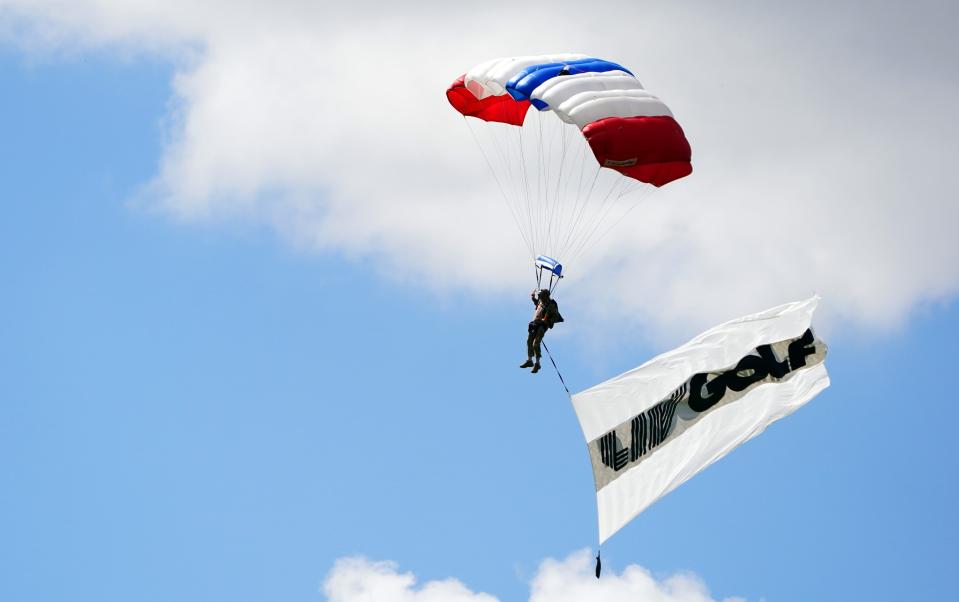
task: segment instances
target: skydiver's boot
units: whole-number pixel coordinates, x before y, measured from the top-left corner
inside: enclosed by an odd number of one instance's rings
[[[527,359],[524,363],[519,366],[521,368],[529,368],[534,366],[534,365],[531,359]]]
[[[533,366],[531,373],[537,373],[540,369],[541,367],[539,361],[537,361]]]

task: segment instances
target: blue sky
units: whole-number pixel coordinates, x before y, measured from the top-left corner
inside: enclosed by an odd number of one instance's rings
[[[377,258],[346,248],[317,251],[286,241],[273,226],[244,215],[209,221],[182,221],[137,201],[163,161],[176,64],[147,56],[119,57],[104,51],[37,57],[10,45],[0,47],[0,179],[4,184],[0,240],[0,565],[0,600],[323,600],[320,586],[338,559],[354,555],[393,561],[422,581],[452,578],[504,600],[525,600],[540,563],[595,544],[594,492],[580,430],[566,396],[550,369],[534,377],[518,369],[530,307],[521,287],[512,298],[383,277]],[[752,601],[948,599],[955,589],[949,574],[959,540],[957,468],[953,374],[959,307],[950,295],[917,300],[896,325],[873,328],[835,316],[829,332],[831,389],[655,505],[603,546],[609,572],[640,564],[659,578],[685,570],[699,575],[716,599],[737,595]],[[671,330],[654,339],[607,336],[603,344],[583,328],[549,342],[572,389],[582,389],[683,341],[687,333]],[[578,300],[564,313],[571,322],[589,323],[590,304]],[[505,221],[504,237],[517,237]]]

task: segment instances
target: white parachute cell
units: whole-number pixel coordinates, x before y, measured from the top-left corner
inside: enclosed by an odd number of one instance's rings
[[[500,58],[484,62],[468,71],[464,79],[466,87],[474,93],[478,99],[507,94],[506,86],[510,79],[528,67],[539,64],[581,60],[587,58],[585,54],[559,54]]]

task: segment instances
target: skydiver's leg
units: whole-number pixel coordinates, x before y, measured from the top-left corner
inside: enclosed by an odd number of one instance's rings
[[[539,324],[535,331],[533,343],[533,350],[535,357],[535,362],[531,372],[535,373],[539,371],[540,367],[541,351],[541,344],[546,332],[546,327]]]
[[[534,327],[531,323],[528,328],[527,347],[527,358],[525,362],[519,366],[522,368],[531,368],[534,364],[532,360],[534,352],[535,331]]]

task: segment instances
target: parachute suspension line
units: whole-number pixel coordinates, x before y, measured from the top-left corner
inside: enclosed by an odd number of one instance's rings
[[[525,128],[493,123],[484,128],[472,123],[464,115],[464,120],[490,171],[531,259],[542,254],[562,259],[567,265],[577,262],[585,252],[607,237],[613,229],[624,221],[653,188],[603,168],[594,157],[585,141],[573,136],[572,126],[546,112],[530,110]],[[623,198],[634,193],[637,186],[642,186],[641,199],[631,195],[629,203]],[[551,290],[559,283],[553,278],[549,286]]]
[[[555,128],[554,126],[549,129],[548,145],[546,150],[547,170],[547,176],[544,182],[544,239],[543,248],[546,253],[552,255],[554,251],[551,246],[551,234],[554,217],[552,211],[555,195],[551,195],[551,183],[557,180],[560,174],[552,172],[555,153],[554,149],[556,140]]]
[[[524,196],[529,230],[528,229],[529,236],[533,250],[533,257],[535,258],[537,245],[536,236],[534,210],[535,200],[530,180],[531,175],[528,155],[526,151],[526,144],[524,140],[523,131],[524,128],[519,128],[516,133],[518,139],[520,152],[520,163],[522,171]]]
[[[512,151],[510,157],[511,161],[510,165],[514,180],[514,189],[516,193],[517,203],[517,211],[521,215],[523,223],[527,228],[526,233],[532,248],[532,239],[530,236],[528,228],[528,217],[525,217],[527,201],[528,201],[528,192],[526,188],[523,184],[524,172],[524,167],[518,160],[523,156],[522,149],[522,140],[511,130],[507,130],[506,139],[508,149]]]
[[[481,142],[470,124],[469,119],[464,114],[463,121],[469,130],[474,142],[479,149],[487,166],[492,174],[497,186],[509,212],[527,247],[531,252],[529,241],[527,241],[516,215],[511,202],[499,174],[494,166]]]
[[[613,182],[596,212],[585,226],[582,232],[578,250],[587,247],[590,239],[595,231],[605,220],[611,211],[615,208],[618,201],[623,196],[623,192],[629,185],[627,181],[621,179]]]
[[[533,254],[533,241],[529,235],[529,230],[526,226],[527,221],[524,216],[525,198],[524,191],[518,184],[523,181],[520,179],[519,170],[516,166],[516,157],[519,153],[518,144],[514,143],[512,139],[512,134],[510,129],[506,129],[503,134],[503,147],[508,161],[508,165],[514,200],[514,206],[516,213],[517,219],[523,232],[523,238],[528,241],[531,255]]]
[[[561,245],[562,252],[564,255],[571,242],[571,236],[577,220],[580,216],[582,211],[581,205],[588,201],[588,197],[591,195],[593,187],[599,174],[599,166],[597,165],[591,182],[588,189],[584,195],[583,179],[587,158],[589,154],[588,148],[584,144],[582,147],[580,176],[573,204],[569,212],[568,222],[565,228],[566,235]]]
[[[608,209],[611,202],[615,202],[618,197],[617,192],[624,186],[626,181],[622,178],[616,178],[610,182],[609,187],[593,213],[587,220],[583,222],[583,227],[579,233],[579,247],[583,246],[596,224],[600,222]]]
[[[521,188],[520,184],[521,182],[520,177],[522,165],[518,168],[516,166],[518,156],[521,156],[520,140],[514,140],[513,128],[506,128],[503,139],[504,147],[508,160],[508,164],[513,184],[513,189],[516,199],[515,203],[516,211],[520,221],[528,224],[529,220],[522,218],[525,211],[527,193],[525,187]],[[529,240],[529,245],[531,257],[535,257],[535,248],[528,227],[524,231],[526,240]]]
[[[540,202],[541,216],[540,220],[541,234],[540,244],[543,251],[548,253],[550,214],[550,190],[553,177],[553,159],[555,139],[555,129],[547,125],[544,133],[545,143],[541,148],[541,159],[543,167],[543,176]],[[544,124],[544,119],[539,113],[541,129]],[[549,125],[553,122],[545,122]]]
[[[589,205],[589,200],[593,193],[601,171],[601,166],[597,163],[595,170],[588,189],[585,194],[579,194],[570,227],[567,233],[563,246],[563,253],[565,253],[567,248],[572,244],[575,239],[573,235],[583,217],[583,215]]]
[[[648,193],[630,204],[629,208],[624,211],[622,215],[603,230],[601,235],[595,239],[595,243],[597,244],[601,241],[614,229],[623,221],[641,204],[648,199]],[[625,196],[636,190],[637,186],[629,186],[625,192],[621,193],[620,197]],[[584,250],[590,246],[588,243],[584,249]]]
[[[622,179],[613,179],[606,190],[606,194],[602,195],[602,200],[590,203],[591,209],[588,215],[581,215],[577,220],[570,238],[571,238],[573,251],[570,256],[581,247],[586,233],[589,232],[597,217],[601,216],[612,194],[617,187],[621,185]]]
[[[529,235],[529,230],[522,225],[524,221],[522,214],[524,204],[522,192],[517,184],[519,179],[515,165],[516,145],[512,142],[511,128],[502,128],[490,127],[490,131],[498,129],[501,135],[494,137],[497,142],[496,148],[508,174],[511,185],[509,190],[513,193],[512,204],[517,220],[517,225],[527,244],[531,257],[535,257],[533,250],[533,243]]]
[[[610,188],[601,205],[590,221],[588,226],[582,232],[583,236],[571,256],[577,258],[581,255],[583,251],[591,246],[591,242],[596,231],[606,220],[610,213],[615,209],[618,202],[625,192],[625,190],[630,184],[624,180],[616,180]]]
[[[519,194],[515,185],[514,162],[512,158],[511,147],[509,139],[509,130],[498,126],[486,129],[489,135],[491,145],[496,152],[501,162],[504,178],[508,178],[510,183],[508,188],[511,195],[511,206],[514,207],[514,212],[518,212],[520,203]],[[532,244],[527,233],[524,237],[532,256]],[[519,224],[521,235],[525,232]]]
[[[514,128],[506,127],[503,131],[502,142],[507,164],[513,185],[512,189],[514,193],[516,211],[522,221],[522,215],[528,202],[528,193],[525,187],[520,187],[520,176],[524,167],[522,164],[517,167],[517,155],[522,157],[521,140],[515,139]],[[529,221],[528,217],[526,218],[527,227],[524,231],[529,244],[531,257],[535,257],[535,245],[528,227]]]
[[[623,206],[621,199],[632,191],[637,184],[635,180],[627,179],[622,179],[617,187],[613,189],[614,194],[610,198],[605,210],[602,214],[597,216],[590,230],[582,244],[578,255],[598,242],[602,238],[595,238],[595,233],[604,225],[609,223],[609,219],[612,214]],[[603,230],[603,237],[609,231]]]
[[[572,255],[569,260],[574,261],[586,250],[601,241],[617,226],[638,206],[648,200],[654,188],[651,184],[634,180],[628,180],[623,188],[613,200],[613,203],[602,217],[597,220],[592,230],[584,239],[577,252]],[[616,203],[625,196],[629,195],[638,190],[638,196],[614,222],[608,224],[598,237],[595,237],[595,233],[602,224],[607,223],[607,219],[616,207]],[[657,178],[662,168],[658,168],[654,174],[653,179]]]
[[[555,233],[555,229],[559,224],[559,209],[562,205],[561,201],[560,188],[564,176],[566,172],[564,170],[568,148],[567,141],[568,128],[564,123],[561,127],[562,135],[562,139],[560,143],[561,155],[558,173],[554,190],[553,199],[549,211],[549,229],[547,241],[547,249],[554,254],[556,250],[552,246],[554,238],[558,238],[558,233]]]
[[[539,241],[542,251],[547,254],[553,253],[549,247],[551,219],[551,184],[556,177],[554,161],[557,137],[554,119],[546,120],[541,112],[537,112],[541,131],[544,137],[543,144],[540,149],[543,169],[543,176],[541,193],[539,198],[541,212],[540,225],[541,237]]]
[[[542,237],[541,242],[543,251],[548,254],[552,251],[549,248],[549,232],[551,219],[550,206],[550,184],[554,178],[553,169],[553,160],[555,144],[555,128],[547,126],[546,133],[546,144],[541,150],[543,153],[543,163],[544,171],[543,186],[541,198],[542,220],[541,224],[542,228]],[[542,126],[543,120],[541,116],[540,121]]]
[[[510,190],[513,194],[512,206],[518,215],[521,210],[521,200],[520,193],[516,184],[517,178],[514,167],[515,163],[513,147],[510,134],[511,128],[496,125],[488,129],[491,141],[502,163],[504,173],[508,176],[511,183]],[[533,250],[533,243],[529,236],[528,230],[524,230],[520,224],[520,231],[527,243],[531,257],[535,257]]]
[[[535,155],[531,154],[534,165],[529,166],[535,169],[535,174],[529,174],[535,178],[535,189],[531,189],[531,205],[530,209],[532,218],[531,225],[533,229],[533,233],[531,237],[534,243],[534,248],[536,252],[540,252],[540,232],[541,214],[539,201],[541,193],[542,169],[543,165],[542,156],[542,126],[537,114],[537,127],[535,131],[536,138],[532,141],[535,148]]]
[[[547,353],[561,383],[568,396],[571,398],[571,394],[562,376],[550,351],[544,342],[541,343],[543,347]]]
[[[551,183],[555,180],[556,176],[553,163],[555,143],[555,134],[553,126],[547,129],[547,145],[545,149],[544,164],[544,169],[543,208],[543,249],[547,254],[551,254],[552,250],[549,245],[550,241],[550,230],[552,218],[551,209]]]
[[[560,229],[560,237],[561,241],[560,245],[561,253],[565,250],[566,243],[563,239],[563,234],[568,233],[571,227],[572,213],[570,209],[579,199],[579,194],[581,193],[583,177],[585,171],[586,145],[581,145],[581,152],[577,154],[579,159],[577,167],[571,173],[567,179],[566,186],[564,190],[564,200],[560,207],[562,222]],[[575,192],[575,196],[570,197],[570,187],[572,183],[574,172],[579,174],[577,186]]]
[[[554,191],[554,198],[552,207],[550,213],[552,222],[550,239],[551,243],[551,248],[554,252],[558,250],[558,241],[562,233],[560,229],[562,222],[562,208],[566,203],[566,197],[562,191],[564,179],[568,180],[572,165],[567,165],[567,157],[569,156],[570,132],[570,128],[565,124],[561,124],[562,135],[560,165],[559,172]]]
[[[464,120],[474,140],[474,142],[479,148],[496,182],[502,197],[526,246],[532,257],[535,257],[532,245],[523,231],[518,218],[514,209],[514,204],[510,202],[509,196],[507,195],[500,177],[493,165],[490,159],[465,115]]]

